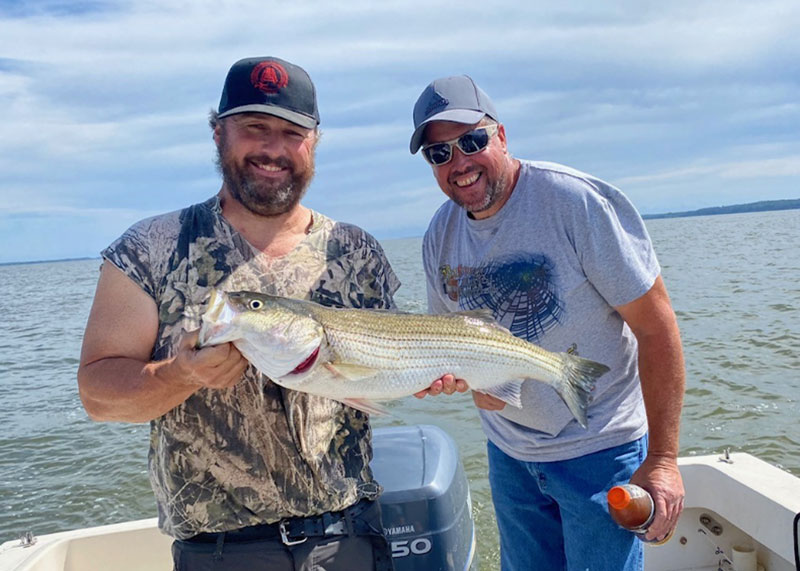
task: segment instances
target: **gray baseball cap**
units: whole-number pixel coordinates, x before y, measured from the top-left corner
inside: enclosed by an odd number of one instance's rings
[[[468,76],[462,75],[442,78],[435,80],[427,86],[418,99],[414,107],[413,116],[415,129],[410,142],[410,150],[413,155],[422,147],[425,127],[432,121],[448,121],[466,124],[476,124],[486,115],[498,122],[497,114],[493,104],[488,95]]]

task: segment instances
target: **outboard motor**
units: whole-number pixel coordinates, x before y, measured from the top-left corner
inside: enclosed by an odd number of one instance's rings
[[[374,457],[371,465],[375,478],[384,488],[380,501],[385,532],[391,547],[395,571],[461,571],[477,569],[476,544],[469,485],[454,441],[440,428],[430,425],[375,428],[373,442]]]

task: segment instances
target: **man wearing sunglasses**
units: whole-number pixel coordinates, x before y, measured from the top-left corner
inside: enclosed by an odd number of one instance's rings
[[[643,568],[643,545],[631,533],[616,526],[607,513],[606,492],[614,485],[632,481],[651,491],[657,513],[646,535],[648,540],[661,540],[673,530],[683,505],[684,488],[677,466],[679,427],[685,378],[679,331],[646,228],[634,207],[620,191],[597,178],[560,165],[515,159],[508,151],[506,132],[488,95],[466,75],[435,80],[423,91],[414,108],[414,130],[410,146],[411,154],[421,151],[448,200],[435,214],[422,242],[430,312],[439,313],[489,308],[497,321],[518,336],[552,351],[574,351],[612,369],[598,380],[588,412],[588,429],[581,428],[552,389],[542,383],[524,383],[521,410],[488,395],[472,392],[488,439],[489,475],[500,535],[502,569],[637,570]],[[417,397],[467,390],[469,380],[445,375]]]

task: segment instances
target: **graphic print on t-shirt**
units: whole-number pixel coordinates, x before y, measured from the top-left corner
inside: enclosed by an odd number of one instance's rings
[[[453,301],[457,301],[461,310],[486,308],[491,310],[497,322],[503,324],[515,335],[533,342],[560,321],[564,309],[556,290],[554,266],[546,256],[527,253],[518,253],[473,267],[460,265],[455,268],[445,264],[439,267],[442,291]]]

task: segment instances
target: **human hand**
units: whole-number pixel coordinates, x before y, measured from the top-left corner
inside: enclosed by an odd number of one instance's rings
[[[190,386],[218,389],[230,388],[240,380],[249,363],[231,343],[224,343],[219,345],[197,348],[199,329],[191,332],[184,331],[179,343],[177,352],[173,358],[170,373],[179,383]]]
[[[660,541],[673,532],[683,508],[685,492],[680,472],[677,463],[677,459],[671,456],[649,454],[643,463],[631,478],[630,482],[644,488],[652,495],[655,506],[655,516],[646,533],[646,539]]]
[[[443,392],[448,395],[451,395],[455,392],[465,393],[469,388],[465,379],[456,379],[454,375],[450,374],[446,374],[437,379],[427,388],[414,394],[414,396],[421,399],[428,395],[433,396],[439,395]]]
[[[488,394],[473,390],[472,393],[474,403],[480,409],[492,411],[498,411],[503,409],[506,405],[506,403],[500,399]]]

